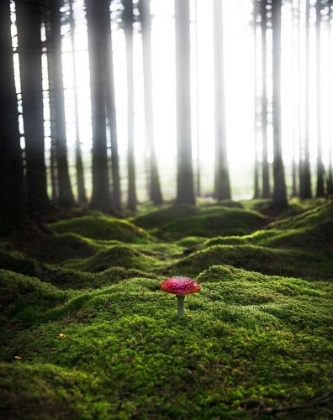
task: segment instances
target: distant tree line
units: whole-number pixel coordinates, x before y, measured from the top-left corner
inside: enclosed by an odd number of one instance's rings
[[[121,179],[118,150],[113,50],[112,43],[110,0],[85,0],[84,4],[87,23],[90,72],[92,139],[92,196],[87,198],[78,121],[78,103],[76,75],[75,20],[72,0],[1,0],[0,5],[0,147],[0,220],[15,219],[28,214],[32,216],[55,203],[63,207],[70,207],[80,203],[105,212],[121,212],[124,205],[121,199]],[[254,197],[272,198],[272,207],[287,208],[287,196],[281,138],[281,26],[282,0],[253,0],[253,21],[255,48],[254,115],[255,146]],[[151,16],[150,0],[113,0],[125,33],[127,70],[128,144],[127,167],[127,208],[135,212],[137,204],[134,146],[133,63],[133,28],[135,20],[141,24],[143,51],[145,129],[147,140],[146,162],[149,199],[156,205],[164,203],[155,151],[154,120],[152,87]],[[190,0],[174,0],[175,12],[176,74],[177,180],[176,203],[196,204],[196,195],[200,195],[200,165],[196,167],[197,177],[195,189],[192,153],[190,79],[191,48],[190,41]],[[305,102],[300,99],[300,82],[295,90],[295,103],[298,107],[294,120],[292,195],[298,195],[304,199],[312,197],[309,142],[309,122],[311,118],[309,104],[310,40],[309,42],[311,0],[289,0],[293,28],[292,35],[296,48],[294,64],[290,70],[291,78],[305,70]],[[223,9],[223,0],[212,0],[213,4],[215,141],[214,196],[217,200],[230,199],[232,195],[228,167],[225,104]],[[333,194],[331,122],[329,128],[330,144],[328,169],[323,166],[321,126],[321,55],[328,53],[322,51],[320,35],[324,26],[331,32],[333,0],[316,0],[315,7],[316,18],[317,108],[317,142],[316,197]],[[73,191],[69,171],[61,42],[61,27],[65,24],[70,26],[72,47],[76,144],[75,159],[77,192]],[[50,161],[52,197],[48,196],[47,167],[45,161],[45,144],[42,54],[47,51],[47,76],[51,122],[51,139]],[[270,123],[273,131],[273,150],[272,181],[268,153],[268,140],[267,131]],[[20,93],[15,88],[13,53],[19,53]],[[306,50],[304,62],[299,52],[303,27],[305,31]],[[11,30],[14,15],[17,32],[17,47],[14,51]],[[20,134],[18,100],[23,118],[23,133]],[[267,83],[270,77],[273,88],[272,96],[268,97]],[[271,54],[272,74],[267,71],[268,54]],[[329,66],[332,71],[332,47],[329,43]],[[267,48],[267,37],[272,33],[272,49]],[[107,154],[107,137],[111,139],[111,155]],[[330,93],[332,88],[330,78],[326,83]],[[331,93],[329,99],[329,113],[332,114]],[[24,148],[20,146],[24,136]]]

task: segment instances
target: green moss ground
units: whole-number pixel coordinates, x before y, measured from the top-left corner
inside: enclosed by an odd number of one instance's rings
[[[59,233],[89,246],[89,252],[84,256],[81,249],[72,249],[67,258],[53,257],[32,259],[32,252],[21,253],[15,242],[6,237],[0,256],[0,418],[9,419],[178,419],[201,420],[270,418],[295,419],[333,419],[333,270],[331,254],[332,236],[325,234],[333,220],[332,203],[315,203],[298,215],[283,215],[273,224],[254,210],[227,206],[217,204],[190,209],[189,226],[201,226],[201,235],[194,229],[182,229],[185,209],[179,210],[179,228],[168,219],[174,208],[166,206],[160,210],[153,210],[152,219],[155,223],[161,211],[163,222],[156,226],[169,241],[152,240],[148,233],[131,225],[131,240],[110,235],[110,218],[97,215],[96,234],[91,219],[87,224],[84,216],[51,224],[52,229],[62,223]],[[191,275],[201,284],[202,290],[185,298],[186,317],[176,318],[176,298],[159,290],[159,284],[167,275]],[[212,231],[204,216],[215,218],[218,207],[226,229],[211,239]],[[241,217],[242,229],[252,234],[242,236],[218,236],[234,228],[237,217]],[[143,216],[147,229],[154,229],[148,212]],[[168,236],[167,224],[175,227]],[[50,237],[50,241],[57,241],[58,236]],[[77,219],[84,220],[81,229]]]

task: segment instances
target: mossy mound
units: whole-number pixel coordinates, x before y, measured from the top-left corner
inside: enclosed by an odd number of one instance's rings
[[[43,316],[44,312],[64,301],[70,295],[47,283],[42,282],[36,278],[27,276],[0,269],[0,315],[3,320],[16,315],[20,313],[19,321],[21,326],[24,324],[31,326],[36,320]]]
[[[139,215],[132,219],[132,222],[136,225],[141,227],[145,229],[151,229],[158,228],[174,220],[191,216],[197,213],[197,207],[193,205],[181,204],[176,205],[164,206],[156,210],[146,212],[146,213]]]
[[[298,277],[311,280],[319,280],[328,279],[333,280],[333,263],[332,259],[321,254],[291,249],[286,250],[282,249],[267,248],[253,245],[215,245],[203,250],[198,251],[188,256],[169,266],[163,273],[190,275],[194,276],[214,265],[228,264],[238,268],[242,268],[265,274]]]
[[[178,245],[182,247],[195,247],[195,246],[203,244],[205,241],[206,243],[207,238],[198,236],[190,236],[182,238],[176,242],[177,244]]]
[[[153,235],[165,240],[175,240],[183,238],[187,236],[212,237],[219,235],[242,235],[250,233],[264,226],[267,222],[267,218],[256,211],[233,207],[226,207],[214,205],[198,207],[186,205],[176,205],[164,209],[151,212],[133,219],[133,223],[146,228],[150,228]]]
[[[59,221],[48,226],[56,233],[63,233],[72,232],[84,237],[99,240],[118,240],[127,243],[147,242],[151,240],[147,232],[127,221],[105,216],[84,216],[82,217]]]
[[[333,407],[329,399],[325,405],[316,405],[316,400],[331,391],[333,344],[333,330],[331,320],[333,300],[333,284],[266,276],[228,267],[211,267],[198,278],[203,287],[200,293],[185,297],[186,317],[176,318],[176,298],[160,291],[158,282],[147,279],[132,279],[98,291],[82,293],[56,308],[46,311],[45,319],[53,320],[26,330],[7,333],[7,340],[1,342],[0,361],[0,393],[5,396],[0,403],[0,416],[7,418],[23,417],[29,419],[67,418],[130,419],[191,419],[204,420],[221,418],[232,419],[271,418],[270,410],[299,405],[304,407],[291,412],[294,419],[331,418]]]
[[[30,276],[39,277],[42,275],[42,269],[40,264],[39,264],[33,259],[20,252],[13,250],[8,250],[8,252],[4,252],[0,251],[0,269],[3,269]]]
[[[48,282],[62,289],[96,289],[114,284],[126,279],[137,277],[152,278],[158,278],[156,274],[134,269],[127,269],[123,267],[115,266],[98,273],[84,272],[75,270],[56,267],[50,267],[44,269],[43,280]]]
[[[129,269],[131,268],[150,272],[153,268],[160,267],[160,262],[154,258],[146,255],[126,245],[113,245],[106,250],[100,251],[90,258],[82,260],[69,260],[64,263],[63,267],[86,272],[100,272],[112,267],[121,267]]]
[[[14,363],[0,363],[1,391],[0,408],[3,418],[8,420],[21,419],[25,419],[29,420],[36,419],[46,420],[61,419],[82,419],[86,418],[89,411],[95,412],[100,403],[97,396],[89,401],[83,394],[89,393],[90,399],[96,388],[96,380],[90,375],[75,371],[67,371],[53,365],[41,364],[34,366],[22,363],[19,359]],[[100,414],[104,412],[100,406],[97,410]],[[11,388],[13,383],[15,383],[16,393]]]

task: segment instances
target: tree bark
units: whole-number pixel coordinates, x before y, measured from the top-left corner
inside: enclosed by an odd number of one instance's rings
[[[272,0],[272,7],[273,31],[273,145],[274,159],[273,166],[274,186],[272,207],[282,209],[287,208],[288,206],[285,181],[283,160],[282,155],[281,126],[281,0]]]
[[[133,8],[133,4],[132,0],[123,0],[123,5],[124,9],[123,13],[123,17],[125,33],[126,49],[127,71],[127,89],[128,111],[128,189],[128,208],[133,211],[136,211],[137,200],[136,193],[136,180],[135,165],[134,142],[134,114],[133,85],[133,25],[134,21]]]
[[[77,70],[76,62],[75,43],[75,21],[73,7],[73,0],[69,0],[70,12],[71,41],[72,52],[73,68],[73,86],[74,100],[75,122],[76,149],[75,152],[76,167],[77,187],[77,194],[79,203],[86,204],[87,202],[86,191],[85,187],[84,174],[81,146],[80,138],[79,121],[78,105],[77,86],[76,69]]]
[[[317,89],[317,174],[316,193],[316,197],[322,197],[325,195],[324,186],[324,168],[322,160],[322,144],[321,121],[321,44],[321,0],[317,0],[316,3],[316,51],[317,55],[316,60],[316,67]]]
[[[104,31],[105,53],[105,65],[106,69],[105,78],[106,88],[105,95],[107,119],[108,119],[111,139],[111,169],[112,175],[113,197],[113,204],[116,211],[121,211],[122,207],[121,202],[120,172],[119,165],[118,142],[115,97],[114,67],[113,58],[112,36],[110,22],[110,11],[109,7],[110,3],[108,0],[104,2],[104,23],[103,27]]]
[[[86,12],[88,28],[88,42],[89,54],[90,76],[91,102],[93,143],[92,152],[92,178],[93,186],[92,197],[90,207],[106,212],[110,212],[111,200],[109,188],[107,147],[106,130],[106,122],[105,99],[104,93],[105,87],[104,81],[106,69],[104,67],[104,41],[103,24],[104,20],[103,11],[103,1],[86,0]]]
[[[333,195],[333,179],[332,156],[332,118],[329,118],[328,126],[329,142],[329,156],[328,171],[327,192],[328,195]],[[329,56],[329,70],[328,74],[332,74],[332,54],[333,54],[331,42],[331,38],[332,16],[333,0],[329,0],[329,8],[328,17],[329,27],[328,25],[329,31],[329,52],[328,50]],[[331,77],[328,80],[329,103],[328,105],[329,115],[332,115],[332,86]]]
[[[141,0],[140,5],[140,13],[142,29],[143,62],[144,84],[145,108],[145,116],[146,134],[148,147],[149,163],[149,172],[150,186],[149,188],[150,198],[156,206],[163,203],[157,164],[155,149],[154,128],[153,105],[152,80],[151,49],[151,21],[150,0]]]
[[[176,48],[176,103],[177,135],[177,190],[176,203],[196,204],[195,203],[192,156],[191,127],[190,87],[190,34],[189,11],[189,0],[175,0],[175,26]]]
[[[310,15],[310,0],[306,0],[306,51],[305,76],[306,80],[305,93],[305,124],[304,147],[304,156],[302,168],[302,189],[300,195],[302,199],[312,198],[311,187],[311,180],[310,159],[309,142],[310,144],[309,128],[310,108],[310,104],[309,100],[310,96],[310,46],[309,37]]]
[[[268,149],[267,126],[267,43],[266,39],[267,23],[267,0],[261,0],[261,26],[262,48],[262,136],[263,156],[262,171],[263,191],[262,198],[271,198],[270,183],[270,178],[268,156]]]
[[[258,76],[257,67],[258,56],[257,51],[258,46],[257,31],[258,4],[258,0],[253,0],[253,15],[254,37],[254,128],[253,126],[254,132],[254,198],[259,198],[260,194],[259,187],[259,171],[258,148],[258,131],[257,127],[258,109],[258,85],[257,80]]]
[[[214,0],[213,6],[214,24],[214,58],[215,110],[215,179],[214,194],[215,198],[219,200],[231,198],[231,194],[229,177],[227,153],[226,128],[225,107],[224,63],[223,32],[222,0]]]
[[[61,14],[60,10],[61,4],[61,0],[51,0],[50,26],[52,63],[50,78],[52,79],[55,120],[56,132],[56,155],[59,195],[58,200],[58,204],[63,207],[70,207],[75,205],[75,203],[72,191],[69,173],[66,138],[66,129],[65,108],[64,91],[62,69],[61,27]]]
[[[43,97],[41,56],[42,52],[41,35],[41,8],[39,4],[22,2],[16,0],[16,17],[18,36],[18,44],[21,90],[23,112],[25,147],[26,175],[26,181],[29,211],[33,213],[38,210],[42,210],[48,207],[50,203],[47,193],[47,184],[45,158],[44,136]]]
[[[0,234],[4,234],[12,225],[25,221],[26,199],[23,178],[23,170],[22,153],[20,145],[20,137],[18,121],[17,98],[14,79],[13,57],[11,35],[10,0],[2,0],[0,3],[0,59],[1,63],[0,70],[0,195],[1,199],[0,204]]]

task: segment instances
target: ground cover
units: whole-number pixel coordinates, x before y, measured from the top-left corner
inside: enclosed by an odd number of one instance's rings
[[[187,228],[181,229],[186,209],[177,209],[179,224],[166,240],[153,238],[142,227],[136,228],[135,224],[143,220],[149,230],[154,229],[147,210],[143,219],[135,218],[114,228],[115,219],[93,214],[97,224],[95,233],[90,214],[51,223],[50,228],[59,233],[54,235],[46,234],[54,243],[64,235],[74,235],[76,242],[89,245],[89,252],[84,256],[81,249],[72,249],[67,258],[45,256],[42,248],[24,249],[8,238],[1,244],[0,263],[0,417],[7,419],[217,419],[270,419],[274,415],[288,419],[328,419],[333,417],[333,314],[333,271],[331,253],[332,237],[325,233],[333,219],[332,203],[309,206],[299,215],[285,215],[274,222],[250,208],[228,207],[217,204],[189,210],[187,226],[201,226],[202,236]],[[186,275],[194,277],[201,286],[201,292],[185,297],[186,316],[176,317],[176,298],[159,290],[159,283],[170,275]],[[229,214],[230,230],[236,217],[249,224],[243,230],[256,231],[249,235],[210,238],[212,234],[204,215],[215,217],[219,208],[225,223]],[[167,218],[175,211],[174,206],[165,206],[160,213],[152,209],[152,221],[163,219],[158,229],[175,224]],[[123,239],[111,234],[124,227]]]

